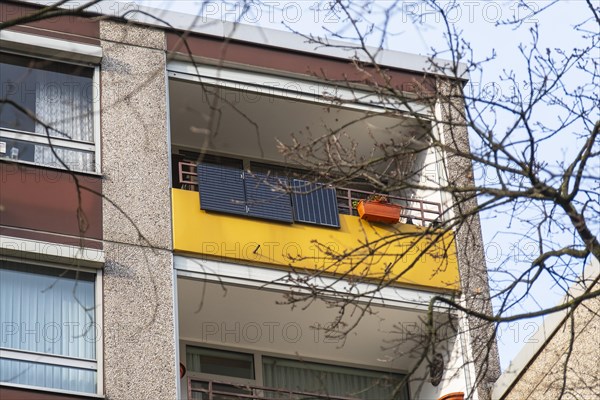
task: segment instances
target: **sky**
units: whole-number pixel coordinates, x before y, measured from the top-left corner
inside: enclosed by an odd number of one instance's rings
[[[520,52],[519,44],[527,45],[530,40],[530,30],[536,23],[539,27],[540,48],[560,48],[569,50],[581,45],[581,36],[572,28],[590,13],[584,1],[574,1],[562,1],[538,15],[532,15],[532,10],[538,10],[547,5],[549,1],[463,1],[454,8],[449,8],[450,2],[440,2],[441,7],[447,7],[450,22],[462,32],[462,37],[470,43],[474,60],[483,60],[495,54],[495,59],[485,63],[481,69],[471,73],[468,89],[475,95],[482,92],[496,94],[511,92],[511,85],[497,78],[507,70],[513,70],[520,79],[526,79],[527,61]],[[332,32],[342,31],[339,38],[352,40],[352,31],[345,28],[348,22],[340,11],[331,6],[331,2],[305,1],[267,1],[260,4],[256,3],[244,11],[239,3],[229,2],[167,1],[146,0],[136,2],[146,6],[193,14],[201,13],[208,18],[254,25],[287,31],[296,31],[306,35],[310,34],[332,38]],[[384,35],[380,29],[383,24],[380,11],[391,2],[378,0],[368,9],[363,10],[363,16],[374,23],[373,33],[366,39],[369,44],[375,46],[381,45],[387,49],[419,54],[427,56],[431,54],[433,49],[445,48],[444,27],[440,18],[421,2],[403,1],[399,13],[392,17]],[[490,214],[481,216],[488,267],[492,269],[501,266],[501,262],[506,260],[517,269],[519,264],[528,262],[528,257],[535,249],[535,242],[521,234],[518,226],[509,226],[501,223],[501,216]],[[522,346],[530,340],[532,333],[539,329],[540,318],[504,325],[499,342],[503,370]],[[549,281],[548,287],[540,287],[522,306],[523,310],[552,305],[559,302],[564,293],[554,289]],[[551,143],[545,156],[549,159],[568,158],[576,148],[570,143]],[[498,25],[517,16],[525,19],[520,27]],[[502,121],[497,127],[502,128]]]

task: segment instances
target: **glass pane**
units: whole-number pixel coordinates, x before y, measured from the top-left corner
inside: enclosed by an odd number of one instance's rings
[[[86,359],[96,359],[96,336],[94,290],[94,275],[58,269],[48,269],[4,261],[2,261],[0,271],[0,322],[3,334],[0,339],[0,347]]]
[[[263,357],[263,371],[265,386],[303,392],[316,393],[332,396],[342,396],[367,400],[390,400],[394,399],[403,400],[408,399],[406,388],[401,386],[403,375],[382,372],[308,362],[280,359],[268,357]]]
[[[0,158],[6,158],[30,162],[41,165],[64,169],[63,162],[71,171],[86,172],[95,172],[95,154],[92,152],[61,147],[53,145],[54,153],[51,147],[47,145],[0,137],[0,145],[5,152],[0,152]],[[56,155],[62,160],[62,164],[56,156]]]
[[[231,377],[250,379],[254,379],[254,372],[253,355],[249,354],[190,346],[186,346],[186,351],[187,369],[192,372],[213,374]]]
[[[65,390],[90,393],[96,393],[96,371],[31,362],[7,359],[0,358],[0,382]]]
[[[0,67],[0,97],[8,99],[27,111],[25,112],[11,104],[0,105],[0,127],[46,135],[45,124],[50,126],[49,135],[63,138],[89,142],[93,142],[93,69],[88,67],[84,67],[2,53]],[[27,112],[33,114],[37,120],[28,116]]]

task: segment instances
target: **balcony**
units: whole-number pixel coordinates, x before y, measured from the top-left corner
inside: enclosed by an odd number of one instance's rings
[[[180,360],[187,372],[181,382],[182,398],[193,399],[225,399],[330,399],[377,400],[386,399],[405,400],[413,398],[436,399],[440,396],[439,389],[428,384],[429,368],[418,360],[422,350],[423,336],[428,331],[424,321],[428,318],[427,299],[436,294],[421,293],[422,306],[407,302],[405,307],[396,307],[393,300],[384,304],[370,303],[370,312],[364,315],[354,308],[340,317],[338,310],[327,301],[311,301],[301,307],[285,303],[288,289],[242,286],[239,281],[229,282],[226,276],[217,277],[218,271],[214,262],[200,262],[188,258],[186,264],[178,264],[186,271],[200,271],[197,276],[189,274],[177,278],[177,306]],[[435,307],[431,316],[444,335],[453,335],[452,312]],[[436,349],[447,355],[459,349],[459,342],[440,340]],[[399,298],[406,300],[417,291],[394,288]],[[464,364],[457,361],[455,373],[460,378]],[[404,388],[406,371],[416,371]],[[352,326],[352,333],[345,336],[338,335],[346,328]],[[241,270],[234,278],[244,278]],[[337,319],[342,325],[331,325]]]
[[[431,149],[427,137],[428,127],[413,119],[383,109],[366,111],[362,106],[329,104],[326,99],[313,96],[299,98],[288,91],[250,90],[246,85],[238,86],[219,81],[198,83],[196,78],[178,74],[169,80],[170,127],[173,162],[172,181],[173,245],[176,253],[196,258],[295,271],[301,273],[373,280],[437,290],[459,291],[459,281],[453,233],[434,229],[434,221],[443,214],[442,198],[436,188],[440,155]],[[364,182],[358,182],[356,186],[335,188],[314,183],[315,178],[271,170],[272,166],[292,165],[305,167],[304,174],[323,154],[322,148],[310,151],[305,164],[289,158],[280,151],[280,144],[291,145],[296,137],[302,142],[326,132],[336,132],[340,143],[352,148],[357,159],[381,158],[381,148],[374,143],[410,148],[410,152],[398,153],[392,163],[376,161],[369,169],[380,177],[393,176],[397,180],[409,175],[414,179],[423,178],[431,189],[389,194],[389,201],[403,208],[398,224],[386,224],[366,221],[356,216],[356,203],[374,194]],[[195,161],[203,154],[201,179],[199,183]],[[206,160],[209,154],[221,160]]]

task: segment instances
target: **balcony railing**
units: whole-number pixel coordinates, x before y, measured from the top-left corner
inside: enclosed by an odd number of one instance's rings
[[[359,398],[335,396],[286,390],[249,385],[200,379],[192,377],[188,377],[188,399],[215,400],[360,400]]]
[[[417,199],[391,195],[386,196],[391,203],[397,204],[402,206],[402,217],[406,223],[414,223],[423,226],[429,225],[440,218],[442,211],[440,203]],[[341,187],[336,187],[336,193],[339,213],[349,215],[358,215],[356,208],[358,201],[367,199],[371,195],[378,194],[371,191],[367,191]],[[197,164],[189,161],[179,161],[176,186],[182,189],[198,191],[197,174]]]

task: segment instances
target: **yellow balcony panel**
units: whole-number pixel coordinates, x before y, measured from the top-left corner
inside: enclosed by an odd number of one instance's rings
[[[423,235],[423,227],[401,224],[394,226],[372,224],[350,215],[340,215],[341,228],[337,229],[297,223],[286,224],[219,213],[206,212],[200,209],[198,192],[178,189],[172,189],[174,250],[178,252],[192,253],[208,258],[214,258],[237,262],[270,266],[317,273],[342,275],[347,279],[366,278],[372,280],[424,287],[439,290],[460,290],[454,233]]]

